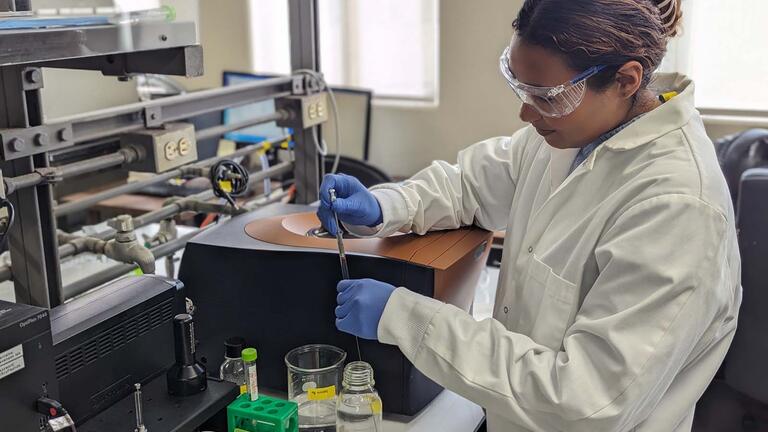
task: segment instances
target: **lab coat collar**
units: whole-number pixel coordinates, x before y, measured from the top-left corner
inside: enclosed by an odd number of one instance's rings
[[[571,165],[579,150],[579,148],[574,148],[560,149],[548,146],[550,151],[549,178],[550,176],[550,193],[553,193],[562,184],[569,174]]]
[[[656,74],[653,79],[650,88],[659,93],[671,91],[677,91],[678,95],[657,108],[645,114],[602,145],[609,149],[616,151],[627,151],[653,141],[673,130],[678,129],[685,125],[696,112],[694,102],[694,84],[692,80],[681,74]]]

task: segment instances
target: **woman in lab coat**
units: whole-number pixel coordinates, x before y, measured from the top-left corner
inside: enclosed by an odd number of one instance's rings
[[[514,23],[515,35],[499,61],[503,76],[523,103],[519,117],[530,125],[509,137],[490,138],[459,153],[457,165],[438,161],[408,180],[367,190],[354,178],[342,175],[327,176],[322,183],[319,215],[326,227],[335,233],[332,209],[355,235],[387,236],[397,231],[422,233],[474,224],[490,230],[506,230],[501,272],[492,319],[477,322],[461,309],[372,279],[343,281],[338,286],[337,328],[359,336],[398,346],[420,371],[441,385],[485,407],[490,431],[690,431],[695,404],[720,366],[733,336],[741,297],[739,256],[730,195],[694,102],[694,83],[683,75],[651,75],[663,58],[668,38],[674,36],[680,16],[680,0],[526,0]],[[340,198],[331,206],[328,191],[332,187]]]

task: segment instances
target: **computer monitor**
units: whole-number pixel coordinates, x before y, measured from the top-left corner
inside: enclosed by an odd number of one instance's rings
[[[343,87],[332,87],[337,103],[342,127],[339,132],[342,141],[341,154],[346,156],[364,160],[368,160],[371,117],[371,106],[372,94],[370,90]],[[255,143],[268,139],[277,138],[289,133],[287,129],[278,127],[274,121],[228,133],[225,138],[236,142]],[[227,124],[245,120],[274,112],[275,108],[273,99],[224,110],[222,123]],[[223,85],[227,86],[244,82],[275,77],[277,75],[253,74],[225,71],[223,75]],[[323,125],[322,136],[328,146],[328,151],[335,154],[336,144],[335,134],[336,120],[331,114],[328,122]]]

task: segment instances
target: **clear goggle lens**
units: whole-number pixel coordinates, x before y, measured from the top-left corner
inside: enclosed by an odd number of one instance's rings
[[[502,74],[521,101],[535,108],[542,116],[558,118],[571,114],[583,101],[586,91],[586,79],[602,70],[605,66],[597,66],[586,71],[567,83],[552,87],[540,87],[528,85],[520,82],[513,76],[509,68],[510,47],[508,46],[501,55],[499,66]]]

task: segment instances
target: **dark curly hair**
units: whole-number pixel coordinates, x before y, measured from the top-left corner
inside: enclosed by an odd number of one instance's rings
[[[593,90],[604,90],[613,79],[619,68],[628,61],[636,60],[645,68],[641,88],[647,87],[652,74],[659,66],[665,54],[668,39],[676,35],[682,17],[681,0],[526,0],[513,24],[517,36],[528,43],[548,49],[563,56],[572,69],[582,71],[596,65],[609,66],[587,82]]]

